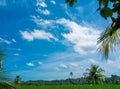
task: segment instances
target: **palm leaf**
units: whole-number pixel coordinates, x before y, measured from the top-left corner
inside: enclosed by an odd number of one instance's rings
[[[99,37],[97,42],[98,46],[98,52],[100,52],[105,59],[107,59],[109,54],[111,53],[109,52],[113,52],[114,48],[119,45],[120,38],[119,40],[120,34],[120,29],[115,29],[114,26],[110,25],[112,26],[107,27],[104,33]]]
[[[10,83],[2,80],[0,80],[0,89],[18,89]]]

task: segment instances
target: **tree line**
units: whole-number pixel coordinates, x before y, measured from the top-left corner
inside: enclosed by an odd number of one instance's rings
[[[80,78],[75,78],[77,79],[71,78],[73,79],[69,78],[64,80],[53,80],[49,81],[39,80],[34,81],[32,80],[27,81],[23,81],[19,84],[17,85],[39,85],[37,86],[42,85],[82,85],[87,84],[94,85],[90,83],[83,77]],[[111,77],[107,77],[106,76],[105,81],[104,81],[100,84],[120,84],[120,76],[115,75],[111,75]]]
[[[103,74],[104,70],[98,66],[96,65],[91,65],[89,69],[88,67],[84,73],[83,72],[84,77],[74,79],[73,77],[74,73],[72,72],[70,72],[70,78],[63,80],[53,80],[49,81],[39,80],[34,81],[30,80],[25,82],[26,81],[21,81],[21,80],[20,76],[16,76],[16,78],[14,80],[14,84],[19,85],[77,85],[88,84],[92,85],[99,84],[120,84],[120,76],[115,75],[111,75],[111,77],[107,77],[104,75]]]

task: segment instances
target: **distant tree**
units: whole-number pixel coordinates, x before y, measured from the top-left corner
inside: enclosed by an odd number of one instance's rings
[[[88,68],[87,68],[85,73],[84,74],[85,77],[89,84],[102,84],[104,80],[104,75],[101,74],[105,71],[101,68],[98,67],[100,66],[95,65],[91,65],[90,69]]]
[[[21,83],[21,79],[20,76],[16,76],[14,80],[14,84],[18,85],[19,84]]]
[[[105,19],[110,18],[112,22],[111,22],[110,26],[109,24],[108,26],[98,39],[98,52],[100,52],[105,59],[107,59],[111,50],[112,52],[116,46],[119,47],[120,43],[119,44],[120,40],[120,0],[97,0],[99,5],[97,11],[99,11],[101,16]],[[68,3],[71,8],[74,4],[74,3],[78,1],[79,0],[65,0],[67,4]]]
[[[73,73],[74,72],[70,72],[71,79],[72,79]]]
[[[82,82],[81,78],[77,78],[77,84],[82,84]]]
[[[3,50],[0,46],[0,89],[18,89],[15,87],[10,83],[4,80],[6,80],[6,77],[4,76],[4,72],[2,71],[3,67],[2,68],[2,63],[5,58],[6,55],[5,54],[3,51]]]
[[[18,89],[10,83],[2,80],[0,80],[0,89]]]
[[[6,56],[4,52],[3,51],[2,47],[0,47],[0,70],[2,70],[3,66],[2,68],[2,63]]]

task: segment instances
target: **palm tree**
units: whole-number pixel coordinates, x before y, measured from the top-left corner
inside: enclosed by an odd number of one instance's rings
[[[109,53],[113,51],[115,47],[120,45],[119,41],[120,43],[120,28],[116,27],[117,26],[113,24],[109,26],[108,26],[103,34],[98,38],[98,43],[97,41],[98,45],[98,50],[102,55],[105,59],[107,59],[109,55]]]
[[[70,72],[70,75],[72,79],[73,73],[74,72]]]
[[[18,89],[15,87],[10,83],[4,80],[6,79],[6,78],[3,71],[2,72],[3,67],[2,69],[2,63],[5,58],[6,55],[5,54],[3,51],[3,50],[0,46],[0,89]]]
[[[6,56],[5,53],[4,53],[2,48],[0,46],[0,70],[2,70],[2,63]]]
[[[18,85],[19,84],[21,83],[21,79],[20,76],[16,76],[14,80],[14,84]]]
[[[77,84],[82,84],[82,82],[81,78],[77,78]]]
[[[104,79],[104,75],[101,74],[105,71],[101,68],[98,67],[100,66],[95,65],[91,65],[90,69],[88,68],[87,68],[85,73],[84,74],[85,77],[89,84],[99,84],[103,83]]]
[[[0,89],[18,89],[10,83],[2,80],[0,80]]]
[[[111,51],[112,53],[113,51],[114,50],[116,46],[120,47],[120,8],[119,10],[120,5],[120,1],[118,0],[97,0],[99,5],[98,9],[96,10],[99,11],[100,11],[100,15],[105,19],[110,18],[112,22],[110,26],[108,26],[101,36],[98,38],[98,43],[97,41],[98,45],[98,50],[102,56],[106,59],[108,59],[108,57]],[[69,6],[73,7],[71,6],[75,5],[73,4],[79,0],[65,0],[69,5]],[[107,4],[112,3],[113,7],[110,7],[112,6]]]

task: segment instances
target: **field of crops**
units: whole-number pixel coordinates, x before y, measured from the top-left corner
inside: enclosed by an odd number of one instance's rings
[[[63,85],[59,86],[19,86],[18,89],[120,89],[120,85],[78,85],[80,86],[76,85],[77,86],[73,85]]]

